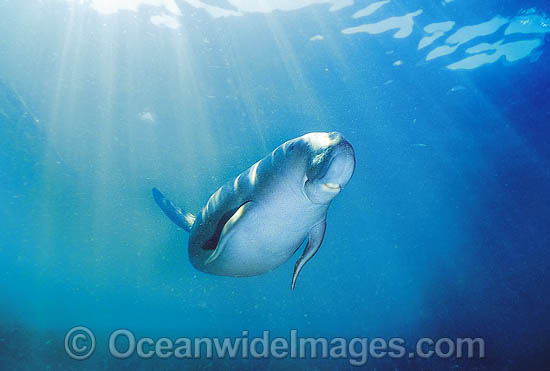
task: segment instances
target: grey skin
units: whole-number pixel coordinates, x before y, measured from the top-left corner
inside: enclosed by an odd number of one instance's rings
[[[221,187],[214,193],[198,215],[187,213],[175,206],[153,187],[154,199],[167,216],[176,224],[190,233],[189,244],[189,258],[194,267],[203,272],[219,275],[241,277],[258,275],[273,270],[288,260],[299,248],[307,237],[307,246],[295,266],[291,286],[293,290],[297,278],[305,263],[313,257],[321,245],[326,227],[326,213],[331,202],[347,184],[353,175],[355,164],[354,149],[338,132],[327,133],[319,132],[305,135],[288,141],[278,147],[270,154]]]

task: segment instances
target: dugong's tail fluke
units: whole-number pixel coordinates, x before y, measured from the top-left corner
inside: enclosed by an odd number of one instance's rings
[[[154,199],[157,204],[170,219],[172,221],[177,225],[182,228],[189,232],[191,229],[195,220],[195,215],[188,213],[177,207],[162,194],[157,188],[153,188],[152,192]]]

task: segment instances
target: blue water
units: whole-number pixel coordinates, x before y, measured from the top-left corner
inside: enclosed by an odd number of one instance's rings
[[[390,1],[363,18],[355,14],[375,1],[264,1],[259,9],[253,1],[101,1],[0,1],[0,219],[0,369],[283,369],[351,369],[348,359],[139,359],[117,360],[108,352],[108,337],[115,329],[128,328],[139,337],[239,337],[244,329],[259,337],[265,329],[285,338],[293,328],[302,336],[403,338],[412,344],[419,338],[484,338],[487,352],[484,359],[369,359],[364,369],[419,369],[548,370],[550,322],[549,280],[550,214],[550,5],[545,1]],[[187,211],[197,212],[217,188],[287,140],[312,131],[340,131],[355,148],[357,168],[351,182],[330,206],[323,245],[301,274],[294,292],[289,286],[297,255],[271,273],[251,278],[218,277],[198,272],[187,260],[187,234],[171,223],[154,204],[149,190],[156,185]],[[95,353],[84,362],[71,359],[63,348],[65,333],[77,324],[92,329],[98,341]],[[429,24],[454,21],[453,26],[426,48],[418,48]],[[449,54],[426,60],[435,48],[457,48]],[[495,31],[484,25],[498,16],[504,20]],[[369,32],[348,31],[363,24]]]

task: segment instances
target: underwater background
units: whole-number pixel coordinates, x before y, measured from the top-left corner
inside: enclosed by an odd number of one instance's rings
[[[484,338],[487,352],[484,359],[369,359],[364,369],[418,370],[542,370],[550,368],[550,304],[549,293],[550,197],[550,2],[534,1],[271,0],[0,0],[0,370],[137,369],[352,369],[348,359],[138,359],[117,360],[108,351],[108,337],[115,329],[128,328],[139,337],[239,337],[244,329],[259,337],[265,329],[285,338],[293,328],[302,336],[389,338],[401,337],[413,344],[418,338]],[[311,131],[340,131],[355,148],[357,169],[350,183],[329,208],[324,245],[302,271],[294,292],[289,288],[296,255],[271,273],[249,278],[217,277],[194,270],[187,257],[187,233],[173,225],[155,204],[149,191],[156,185],[187,211],[197,212],[218,187],[286,141]],[[66,331],[79,324],[95,331],[97,351],[86,361],[71,360],[63,347]]]

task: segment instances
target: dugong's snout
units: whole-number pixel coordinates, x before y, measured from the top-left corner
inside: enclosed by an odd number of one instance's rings
[[[353,175],[355,168],[355,155],[352,145],[340,134],[334,131],[334,135],[338,137],[337,142],[331,152],[328,166],[325,175],[319,180],[329,187],[331,186],[337,186],[341,189],[347,185]]]

